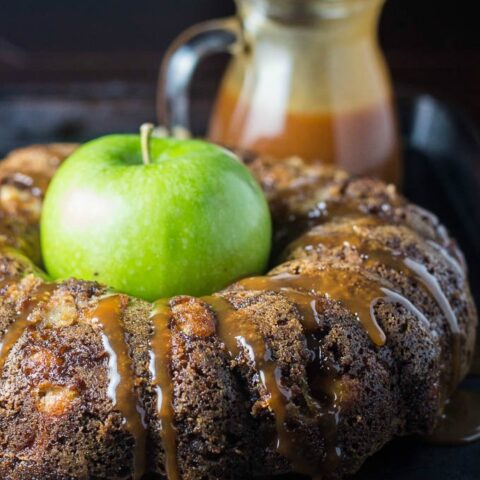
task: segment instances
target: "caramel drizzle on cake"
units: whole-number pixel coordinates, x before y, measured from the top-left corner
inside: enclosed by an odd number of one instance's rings
[[[333,248],[345,244],[356,249],[363,257],[366,267],[371,266],[375,263],[379,263],[418,281],[437,304],[439,308],[449,325],[452,336],[453,357],[452,366],[452,389],[458,382],[461,373],[459,338],[460,331],[456,315],[448,299],[442,289],[436,277],[421,263],[405,255],[402,251],[390,249],[385,245],[373,239],[361,236],[358,227],[353,223],[350,229],[346,232],[315,230],[308,232],[292,245],[292,248],[301,248],[308,251],[322,245],[328,248]],[[411,305],[410,309],[415,308],[417,317],[425,323],[426,317],[403,296],[398,301],[406,307],[405,300]],[[461,265],[451,263],[455,260],[451,257],[447,262],[454,271]],[[369,219],[368,224],[381,224],[380,219]],[[442,247],[444,257],[449,254]]]
[[[31,326],[35,326],[41,319],[40,315],[32,318],[32,314],[35,309],[48,301],[57,287],[56,283],[46,283],[40,285],[31,296],[21,305],[16,318],[6,331],[0,344],[0,371],[2,371],[9,354],[11,350],[26,330]]]
[[[380,278],[370,278],[359,272],[332,268],[328,270],[320,270],[312,274],[306,274],[296,275],[287,273],[269,276],[249,278],[239,281],[238,285],[251,290],[284,291],[290,289],[299,290],[306,293],[311,292],[312,296],[324,295],[345,305],[358,319],[374,344],[378,346],[384,345],[386,340],[385,334],[377,322],[371,307],[381,298],[387,296],[381,288],[389,285],[382,282]]]
[[[277,434],[275,445],[277,452],[289,460],[295,472],[311,475],[334,469],[342,455],[336,444],[336,432],[340,413],[335,402],[336,398],[333,388],[336,371],[333,365],[323,365],[318,341],[314,335],[321,327],[316,301],[322,296],[340,302],[356,315],[373,342],[378,346],[384,345],[386,340],[385,335],[375,319],[374,306],[381,299],[388,301],[398,301],[401,295],[386,288],[380,278],[371,278],[356,271],[333,269],[317,271],[314,275],[298,275],[286,274],[249,278],[239,281],[236,285],[251,291],[270,291],[279,293],[291,301],[299,311],[307,343],[314,355],[312,362],[317,364],[324,377],[318,392],[310,401],[311,416],[320,422],[325,433],[326,453],[324,460],[320,465],[304,457],[301,447],[301,440],[287,425],[287,405],[292,397],[292,393],[282,380],[282,373],[268,344],[249,317],[234,309],[230,303],[220,297],[203,297],[204,301],[211,305],[218,319],[217,334],[224,344],[232,357],[236,359],[244,349],[259,373],[259,377],[268,396],[268,405],[274,415]],[[405,298],[403,304],[416,310]]]
[[[282,373],[276,362],[274,355],[266,340],[259,331],[250,317],[235,309],[227,300],[217,296],[202,297],[205,302],[211,306],[217,318],[217,334],[224,344],[226,349],[234,360],[238,358],[242,352],[246,353],[250,361],[258,372],[259,380],[266,395],[266,401],[274,416],[276,435],[274,446],[278,453],[289,460],[295,472],[306,474],[316,474],[318,470],[317,465],[313,465],[302,454],[301,439],[295,431],[288,428],[286,421],[288,416],[287,404],[292,394],[287,386],[282,383]],[[322,414],[327,415],[326,409]]]
[[[290,460],[293,468],[299,473],[311,474],[316,471],[316,466],[312,466],[302,455],[299,440],[294,431],[289,429],[286,424],[287,416],[286,406],[291,394],[290,390],[282,383],[282,373],[276,362],[274,355],[266,340],[258,330],[256,326],[248,316],[237,310],[226,300],[220,297],[212,296],[201,298],[211,306],[217,317],[217,334],[224,344],[231,357],[235,359],[244,351],[258,372],[259,380],[267,396],[266,401],[274,416],[276,431],[276,438],[273,444],[279,454]]]
[[[140,479],[146,471],[146,437],[147,431],[144,419],[144,413],[135,390],[135,376],[125,337],[125,333],[122,323],[122,303],[120,295],[112,295],[98,300],[98,304],[88,315],[90,321],[101,326],[102,331],[100,335],[105,351],[109,354],[107,395],[114,406],[118,407],[125,419],[127,427],[135,442],[133,479]],[[42,314],[34,315],[35,311],[48,301],[58,286],[54,283],[45,283],[40,285],[28,299],[22,303],[15,320],[6,331],[0,344],[0,371],[2,370],[11,350],[26,330],[39,324],[43,318]]]
[[[427,240],[426,242],[443,256],[446,262],[449,264],[450,268],[458,274],[460,278],[465,279],[466,276],[465,265],[452,255],[448,252],[447,248],[432,240]],[[457,257],[460,255],[457,249]]]
[[[227,301],[216,297],[204,297],[204,301],[212,306],[218,319],[217,334],[224,343],[231,356],[235,358],[241,353],[242,347],[246,349],[251,360],[255,365],[259,372],[261,382],[270,395],[269,404],[275,413],[275,418],[278,434],[277,447],[280,452],[288,452],[291,440],[284,430],[285,414],[281,389],[277,382],[279,374],[276,364],[272,356],[272,352],[264,339],[253,323],[243,315],[232,308]]]
[[[160,430],[165,456],[165,468],[168,480],[176,480],[180,478],[178,470],[177,459],[177,454],[176,433],[174,425],[173,392],[173,384],[170,369],[171,359],[172,337],[171,327],[172,313],[167,300],[160,300],[155,303],[154,311],[151,317],[151,321],[153,326],[153,335],[150,342],[151,346],[150,355],[150,369],[157,396],[157,410],[160,420]]]
[[[118,408],[125,420],[127,429],[135,441],[134,452],[134,467],[133,476],[135,480],[142,478],[146,470],[146,447],[147,429],[144,418],[144,411],[135,387],[135,374],[122,322],[122,315],[124,304],[120,295],[110,295],[99,300],[97,305],[88,315],[89,320],[94,324],[98,324],[102,330],[101,336],[104,347],[109,356],[109,381],[107,393],[114,406]]]
[[[381,299],[400,304],[414,315],[425,328],[429,328],[429,322],[423,313],[405,297],[398,292],[392,290],[379,279],[365,281],[364,275],[346,270],[331,269],[318,272],[315,276],[283,274],[274,276],[243,279],[237,284],[250,290],[263,290],[280,292],[289,298],[300,309],[306,334],[311,332],[316,319],[315,302],[310,299],[315,295],[325,295],[343,304],[358,317],[373,342],[378,346],[384,345],[386,340],[384,333],[376,321],[374,311],[375,303]],[[291,395],[281,383],[281,372],[276,366],[271,353],[250,322],[246,327],[234,313],[226,302],[215,297],[204,299],[212,305],[219,318],[219,335],[233,356],[237,356],[241,347],[246,348],[259,371],[265,387],[270,394],[269,405],[275,416],[277,431],[277,450],[290,460],[297,473],[318,474],[318,468],[311,468],[294,447],[295,441],[285,427],[286,412],[285,405]],[[417,278],[424,286],[437,303],[450,326],[453,340],[453,363],[452,384],[456,384],[460,374],[458,339],[459,329],[456,316],[437,280],[423,264],[365,239],[359,245],[357,232],[354,227],[350,235],[328,237],[309,232],[296,244],[304,247],[322,243],[333,239],[336,245],[346,242],[357,244],[360,253],[369,260],[379,262],[391,268]],[[329,214],[326,205],[321,210],[322,214],[330,220],[338,216],[349,216],[353,219],[361,213],[358,203],[329,205]],[[461,268],[458,262],[450,256],[446,250],[442,248],[442,253],[451,267]],[[366,217],[373,224],[386,222],[378,217]],[[386,206],[385,211],[389,211],[392,206]],[[306,302],[302,295],[308,296]]]

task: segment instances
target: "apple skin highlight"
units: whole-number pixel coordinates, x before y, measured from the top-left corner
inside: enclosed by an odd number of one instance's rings
[[[60,168],[51,182],[45,198],[41,222],[41,244],[44,263],[49,274],[56,280],[72,277],[104,283],[117,290],[152,301],[159,298],[181,294],[202,295],[215,291],[242,277],[261,273],[266,268],[271,246],[271,219],[267,203],[261,189],[246,167],[231,153],[218,146],[199,140],[181,140],[169,138],[149,138],[149,164],[143,164],[139,135],[110,135],[87,143],[71,155]]]

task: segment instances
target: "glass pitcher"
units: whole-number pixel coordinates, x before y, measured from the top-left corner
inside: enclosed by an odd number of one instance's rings
[[[159,111],[160,121],[171,127],[189,127],[188,87],[194,70],[200,59],[212,53],[227,51],[233,55],[219,89],[209,124],[208,137],[215,142],[237,150],[279,157],[298,155],[309,161],[337,165],[352,173],[375,175],[394,183],[400,182],[400,148],[390,80],[377,39],[377,26],[384,0],[237,0],[238,15],[232,18],[210,21],[187,30],[171,47],[163,62],[160,78]]]

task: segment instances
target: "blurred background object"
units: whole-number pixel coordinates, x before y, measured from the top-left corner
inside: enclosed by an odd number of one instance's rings
[[[13,2],[2,2],[0,9],[0,121],[4,132],[0,134],[0,151],[28,141],[35,132],[29,128],[41,120],[46,100],[53,112],[49,124],[40,125],[43,135],[51,131],[73,139],[78,132],[83,112],[72,115],[80,107],[77,102],[82,98],[94,105],[92,112],[101,126],[109,114],[95,101],[100,96],[117,100],[118,108],[125,120],[137,123],[137,113],[143,119],[154,119],[154,92],[160,60],[170,42],[185,28],[202,20],[230,15],[234,12],[233,1],[229,0],[132,0],[67,2],[59,0],[17,0]],[[411,0],[388,0],[382,16],[380,37],[395,84],[418,91],[425,91],[462,106],[480,123],[480,39],[474,2],[463,0],[453,5],[452,1],[422,2]],[[221,56],[203,63],[193,84],[192,96],[195,100],[194,127],[199,132],[204,126],[225,58]],[[6,122],[12,123],[18,104],[22,107],[21,127],[5,133]],[[62,119],[68,118],[68,122],[55,123],[54,112]],[[81,136],[88,139],[89,131],[84,125]],[[111,129],[118,129],[121,125],[117,122]],[[14,134],[14,143],[8,142]]]
[[[83,0],[79,2],[68,2],[60,0],[17,0],[2,3],[0,10],[0,80],[3,84],[7,82],[41,82],[71,80],[82,81],[122,79],[139,80],[143,82],[156,82],[158,62],[168,45],[180,31],[195,23],[206,19],[229,15],[234,12],[233,0],[115,0]],[[480,38],[475,3],[468,0],[452,1],[421,2],[414,0],[388,0],[383,15],[381,26],[381,39],[396,80],[403,84],[409,84],[447,96],[475,109],[480,120]]]
[[[378,23],[385,0],[236,0],[238,16],[197,24],[181,34],[169,49],[163,60],[158,94],[159,120],[168,127],[180,126],[189,129],[190,121],[188,93],[193,72],[200,61],[214,53],[229,52],[231,57],[217,93],[206,137],[235,151],[272,156],[278,159],[297,155],[309,162],[335,165],[353,174],[372,175],[400,185],[401,169],[400,145],[390,77],[378,41]]]

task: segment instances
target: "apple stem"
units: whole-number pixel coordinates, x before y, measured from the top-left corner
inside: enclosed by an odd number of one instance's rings
[[[151,163],[150,152],[150,139],[154,126],[152,123],[143,123],[140,128],[140,135],[142,155],[144,165],[148,165]]]

